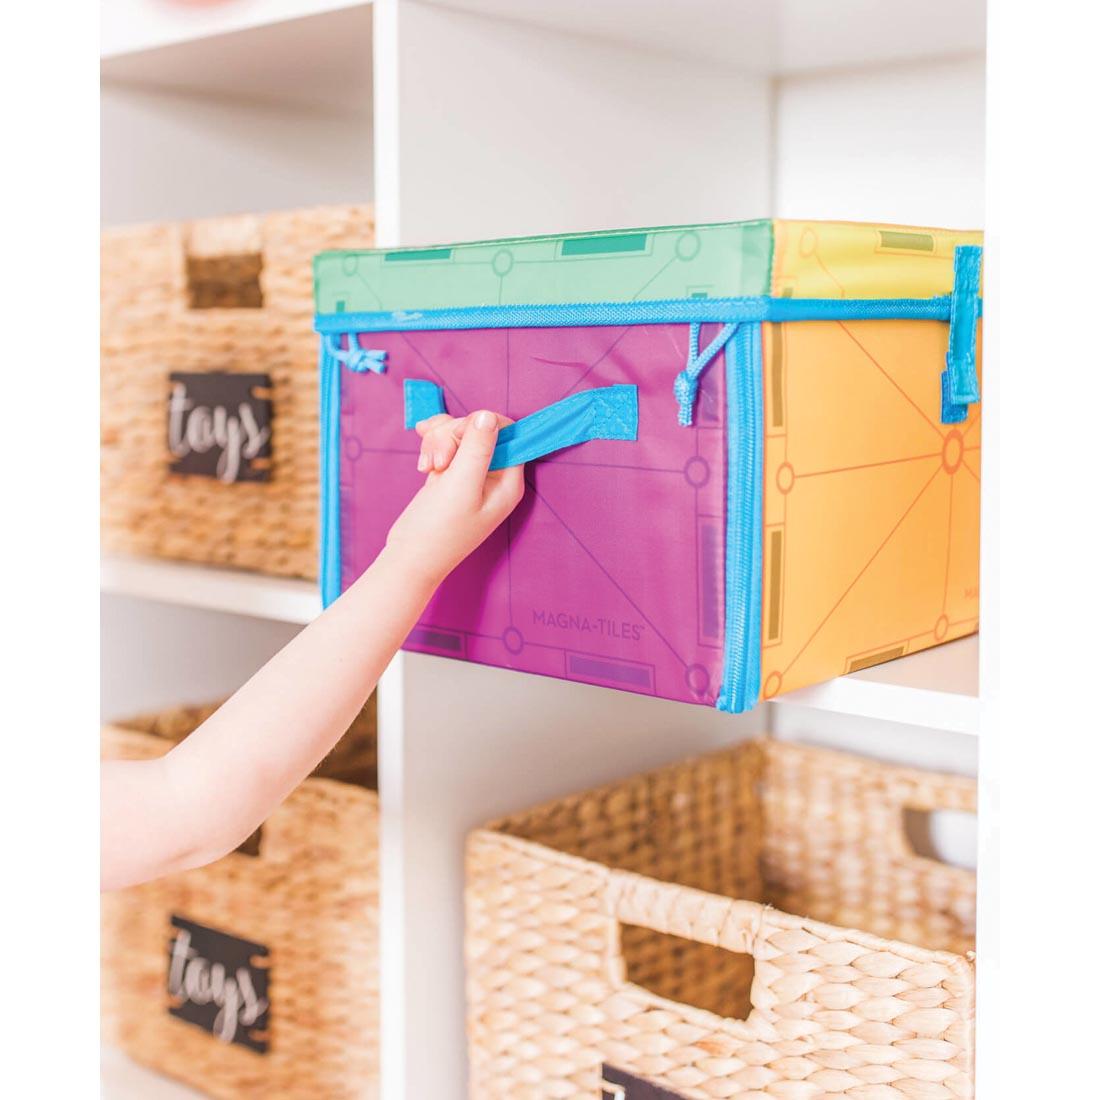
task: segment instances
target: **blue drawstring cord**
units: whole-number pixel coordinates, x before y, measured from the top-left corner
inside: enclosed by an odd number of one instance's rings
[[[378,374],[385,373],[387,352],[382,350],[360,348],[356,334],[348,333],[349,347],[345,350],[340,347],[341,336],[337,334],[326,334],[324,337],[329,354],[348,369],[357,373],[372,372]]]
[[[692,323],[690,327],[688,360],[684,370],[675,377],[673,390],[678,404],[678,421],[681,426],[691,426],[693,422],[694,408],[697,395],[700,376],[706,367],[726,345],[739,327],[737,323],[730,323],[725,325],[700,355],[699,349],[700,323]]]

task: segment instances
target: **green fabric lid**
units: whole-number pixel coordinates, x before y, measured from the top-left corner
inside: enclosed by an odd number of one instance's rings
[[[495,305],[571,304],[597,302],[618,303],[649,300],[756,296],[768,294],[772,254],[772,222],[761,221],[507,239],[425,248],[324,252],[314,260],[315,298],[317,313],[397,311]]]

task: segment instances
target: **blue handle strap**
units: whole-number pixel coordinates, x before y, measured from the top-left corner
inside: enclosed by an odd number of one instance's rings
[[[638,408],[636,385],[618,384],[575,393],[501,429],[489,469],[496,470],[529,462],[565,448],[596,439],[635,441],[638,436]],[[429,416],[445,411],[443,392],[439,386],[429,381],[409,379],[405,383],[405,424],[407,429]]]
[[[638,436],[638,411],[637,386],[620,384],[575,393],[501,429],[490,467],[494,470],[525,463],[570,446],[597,439],[635,441]]]
[[[980,314],[980,284],[982,248],[974,245],[956,246],[954,258],[954,286],[951,298],[946,368],[941,377],[941,419],[945,424],[961,422],[967,418],[970,404],[980,400],[976,359],[977,320]]]

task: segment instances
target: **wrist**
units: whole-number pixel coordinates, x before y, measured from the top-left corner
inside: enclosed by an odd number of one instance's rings
[[[394,582],[404,585],[407,591],[421,595],[425,603],[429,600],[450,570],[440,568],[438,562],[431,561],[427,556],[411,552],[408,547],[387,543],[377,557],[374,564],[393,576]]]

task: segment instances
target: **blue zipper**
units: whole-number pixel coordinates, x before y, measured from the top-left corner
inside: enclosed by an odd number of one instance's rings
[[[323,607],[328,607],[341,593],[340,503],[340,406],[341,402],[340,365],[332,355],[326,341],[322,340],[319,362],[320,396],[320,453],[321,513],[319,543],[319,582]]]
[[[727,349],[726,368],[728,436],[725,625],[722,686],[715,704],[716,708],[737,714],[753,708],[758,701],[760,688],[762,565],[763,408],[760,324],[741,325]]]
[[[403,331],[427,331],[522,327],[562,327],[670,323],[739,323],[902,318],[947,321],[951,319],[951,295],[924,298],[868,299],[800,299],[763,296],[734,298],[696,298],[620,303],[597,303],[460,307],[409,311],[355,312],[316,315],[314,328],[321,334]]]

